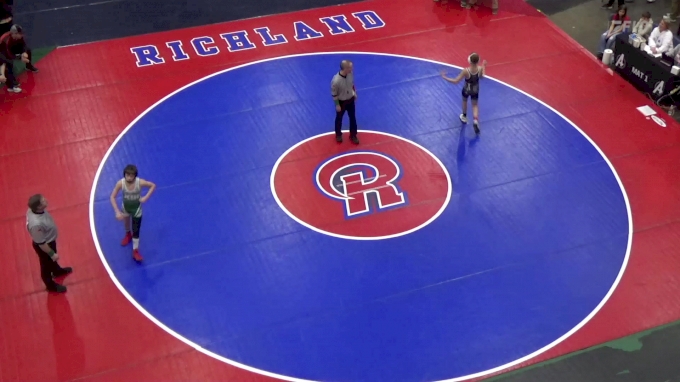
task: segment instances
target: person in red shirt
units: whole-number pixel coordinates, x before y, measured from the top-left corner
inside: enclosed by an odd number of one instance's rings
[[[20,60],[26,64],[26,69],[33,72],[38,72],[38,70],[31,62],[32,55],[30,50],[25,41],[22,27],[16,24],[11,27],[10,31],[0,36],[0,65],[5,65],[4,75],[7,81],[8,91],[18,93],[22,91],[13,72],[15,60]]]
[[[601,35],[597,50],[598,58],[601,60],[606,49],[613,49],[616,37],[619,33],[630,32],[631,22],[630,18],[627,14],[627,6],[623,5],[619,7],[618,11],[611,19],[609,29]]]

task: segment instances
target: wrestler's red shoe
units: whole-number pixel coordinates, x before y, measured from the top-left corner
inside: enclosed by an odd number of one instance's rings
[[[131,232],[127,232],[125,236],[121,242],[121,246],[125,246],[129,245],[132,239],[132,234]]]
[[[140,262],[143,260],[143,259],[138,249],[134,249],[133,252],[133,257],[135,261]]]

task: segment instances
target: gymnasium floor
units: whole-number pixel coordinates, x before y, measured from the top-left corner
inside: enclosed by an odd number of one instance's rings
[[[0,294],[0,381],[176,381],[331,380],[372,381],[479,380],[572,353],[680,319],[678,286],[680,130],[662,111],[652,119],[636,109],[651,103],[624,80],[603,69],[593,56],[532,7],[520,0],[506,0],[496,16],[487,8],[464,10],[455,3],[374,0],[57,48],[39,61],[40,73],[21,74],[23,94],[2,94],[1,169],[3,288]],[[25,227],[26,200],[34,193],[44,193],[60,230],[59,255],[75,271],[63,283],[70,289],[63,296],[45,293]],[[137,164],[141,177],[159,185],[145,206],[140,248],[145,261],[134,263],[130,247],[120,247],[123,231],[107,198],[127,163]],[[330,82],[342,58],[354,61],[360,145],[334,142]],[[488,61],[488,77],[481,82],[479,136],[459,121],[461,85],[448,84],[439,77],[441,69],[455,76],[473,51]]]

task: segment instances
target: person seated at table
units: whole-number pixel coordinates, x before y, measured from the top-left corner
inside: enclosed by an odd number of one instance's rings
[[[668,56],[673,58],[673,65],[678,66],[680,66],[680,44],[679,44],[675,46],[675,47],[664,53],[664,55]]]
[[[606,49],[612,49],[617,35],[630,29],[630,19],[627,13],[627,5],[620,5],[617,12],[611,19],[609,29],[601,35],[597,51],[599,60],[601,60]]]
[[[653,29],[653,21],[651,18],[651,13],[647,11],[642,14],[642,16],[639,20],[633,27],[632,33],[642,37],[646,39],[648,38]]]
[[[666,17],[664,17],[657,27],[653,31],[648,39],[647,44],[649,51],[653,54],[661,54],[667,52],[672,48],[673,42],[673,33],[668,29],[669,19]]]

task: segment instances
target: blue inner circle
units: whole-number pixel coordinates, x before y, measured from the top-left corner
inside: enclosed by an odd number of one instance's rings
[[[145,115],[122,137],[106,160],[97,183],[94,204],[95,232],[106,260],[120,283],[144,309],[182,337],[230,360],[280,375],[317,380],[391,381],[441,380],[482,372],[531,354],[558,339],[587,317],[611,289],[626,257],[629,229],[626,202],[613,172],[599,153],[573,126],[542,104],[505,85],[489,79],[482,80],[480,95],[482,137],[475,138],[470,125],[461,129],[461,85],[452,85],[439,78],[441,65],[410,58],[357,53],[289,57],[258,63],[216,75],[173,95]],[[269,184],[272,167],[283,151],[311,136],[332,131],[335,112],[329,85],[341,59],[353,60],[358,91],[357,112],[359,127],[399,135],[424,146],[443,162],[451,176],[454,190],[449,205],[438,219],[415,233],[387,240],[369,241],[344,240],[314,232],[293,221],[275,202]],[[115,219],[108,197],[127,163],[137,164],[141,176],[159,186],[145,207],[139,248],[146,261],[140,265],[131,260],[131,247],[122,248],[123,225]],[[453,77],[460,69],[446,68]]]

